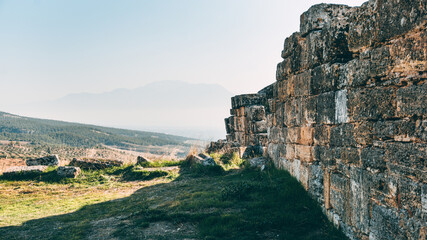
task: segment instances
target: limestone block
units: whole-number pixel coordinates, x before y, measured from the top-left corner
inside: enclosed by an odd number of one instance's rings
[[[309,166],[311,165],[304,162],[301,162],[300,169],[300,182],[304,188],[304,189],[308,191],[309,189]]]
[[[34,159],[30,159],[26,160],[26,165],[29,166],[45,165],[46,166],[55,166],[59,165],[59,159],[58,155],[50,155],[52,156],[47,156],[40,158]]]
[[[361,230],[365,234],[369,234],[370,210],[370,200],[371,196],[370,193],[371,185],[369,176],[368,172],[352,166],[350,169],[350,174],[351,178],[350,182],[351,198],[351,224]]]
[[[370,60],[368,59],[360,59],[356,58],[341,66],[340,71],[340,79],[342,80],[338,80],[341,84],[339,85],[344,86],[357,87],[366,86],[370,77]]]
[[[395,141],[409,142],[415,140],[416,123],[414,121],[406,120],[398,120],[394,121],[378,121],[373,124],[373,132],[375,137],[381,140],[387,140],[392,139]]]
[[[347,103],[347,90],[340,90],[335,93],[335,123],[339,124],[340,123],[344,123],[348,122]]]
[[[333,92],[327,92],[329,93],[324,93],[317,96],[317,111],[316,122],[320,124],[333,124],[335,120],[335,93]]]
[[[76,178],[79,174],[80,176],[81,171],[79,167],[69,166],[61,166],[57,168],[57,174],[62,177],[71,178]]]
[[[297,143],[304,145],[311,145],[313,144],[313,140],[314,128],[312,127],[302,127],[298,129],[301,131],[299,131]]]
[[[293,128],[287,128],[287,138],[286,136],[287,143],[298,143],[298,138],[300,130],[300,129],[296,127],[291,127]]]
[[[371,122],[358,122],[353,124],[354,128],[353,130],[354,136],[354,138],[357,144],[362,145],[371,145],[373,141],[374,124]]]
[[[307,96],[310,94],[311,82],[311,70],[307,70],[299,74],[289,77],[295,79],[293,80],[295,85],[295,96]]]
[[[427,83],[420,85],[414,85],[397,90],[397,115],[400,117],[405,117],[409,116],[418,115],[427,116]]]
[[[3,172],[3,175],[6,176],[31,174],[32,173],[41,173],[47,170],[47,166],[37,165],[38,166],[32,165],[34,166],[20,166],[10,167]]]
[[[317,164],[311,164],[309,167],[309,178],[308,176],[309,181],[308,190],[311,196],[313,196],[321,205],[324,201],[324,197],[323,193],[324,185],[324,181],[323,177],[324,173],[322,168],[321,165]]]
[[[323,65],[316,67],[312,70],[310,89],[310,93],[314,95],[327,92],[334,91],[338,82],[340,74],[340,65],[338,64],[323,64]]]
[[[354,138],[354,128],[352,124],[340,124],[342,125],[338,125],[331,127],[330,140],[330,146],[337,147],[342,147],[346,146],[357,147],[356,142]]]
[[[306,35],[311,32],[321,30],[326,30],[332,26],[336,25],[340,25],[344,26],[348,24],[347,22],[348,14],[351,8],[345,5],[325,4],[318,4],[313,6],[308,10],[301,15],[300,20],[300,31],[302,36]]]
[[[297,145],[291,144],[286,144],[286,154],[285,156],[287,160],[292,160],[296,158],[295,147]]]
[[[254,132],[257,133],[267,133],[267,121],[265,120],[261,121],[259,121],[254,123]]]
[[[314,144],[317,145],[325,145],[329,144],[330,140],[330,126],[326,125],[319,125],[315,127],[314,128],[313,136]]]
[[[300,123],[306,125],[310,126],[316,123],[317,100],[317,98],[312,96],[307,96],[309,97],[302,97],[301,100],[301,110],[299,114],[300,114]]]
[[[334,153],[333,149],[330,148],[326,146],[314,146],[314,150],[313,148],[314,154],[314,160],[317,161],[321,162],[325,167],[329,167],[335,165]]]
[[[371,89],[355,89],[348,92],[348,110],[349,118],[355,121],[364,120],[376,120],[380,118],[386,119],[391,118],[395,116],[395,111],[396,102],[394,96],[396,91],[392,88],[373,88]]]
[[[251,106],[246,109],[246,114],[247,118],[251,121],[260,121],[265,120],[265,110],[264,106],[256,105],[252,106]]]
[[[314,149],[312,146],[300,145],[295,145],[295,148],[296,158],[301,160],[303,162],[312,162],[314,159]]]

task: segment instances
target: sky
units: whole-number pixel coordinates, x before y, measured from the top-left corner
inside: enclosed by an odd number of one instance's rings
[[[129,0],[120,1],[112,0],[22,0],[0,0],[0,111],[13,112],[15,105],[58,99],[69,94],[82,92],[97,93],[107,92],[119,88],[133,89],[155,81],[175,80],[193,83],[210,83],[219,84],[235,94],[256,92],[275,81],[276,64],[281,61],[280,55],[285,38],[299,29],[299,16],[311,6],[325,1],[308,0],[302,1],[278,0]],[[357,0],[336,0],[327,2],[356,6],[365,2]]]

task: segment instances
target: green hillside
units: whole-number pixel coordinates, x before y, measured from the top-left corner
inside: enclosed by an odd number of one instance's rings
[[[134,145],[142,146],[153,145],[157,146],[172,145],[186,145],[184,142],[191,139],[188,138],[158,133],[130,130],[102,127],[98,126],[51,120],[39,119],[19,116],[3,112],[0,112],[0,140],[17,141],[27,141],[36,144],[63,145],[75,147],[93,147],[101,144],[110,146],[127,147]]]

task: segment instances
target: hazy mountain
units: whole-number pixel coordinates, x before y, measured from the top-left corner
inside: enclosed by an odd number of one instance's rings
[[[224,138],[225,134],[223,119],[229,115],[230,99],[233,94],[219,85],[213,84],[193,84],[176,81],[153,82],[137,89],[117,89],[113,91],[99,94],[87,93],[71,94],[59,99],[49,102],[33,104],[29,106],[23,106],[18,112],[22,114],[40,117],[108,126],[129,128],[133,129],[157,131],[205,139],[211,139]]]
[[[192,140],[188,138],[165,134],[105,127],[61,121],[24,117],[3,112],[0,112],[0,140],[27,141],[36,144],[65,145],[75,147],[93,147],[99,144],[127,148],[131,146],[145,146],[188,145],[187,141]]]

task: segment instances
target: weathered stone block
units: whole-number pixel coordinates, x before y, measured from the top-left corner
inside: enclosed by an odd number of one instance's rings
[[[329,93],[325,93],[318,95],[317,100],[317,113],[316,122],[322,124],[333,124],[335,119],[335,93],[333,92],[327,92]]]
[[[340,90],[335,93],[335,123],[344,123],[348,122],[347,103],[347,90]]]
[[[310,87],[311,79],[311,71],[309,70],[308,70],[296,75],[294,75],[290,78],[294,79],[295,87],[295,96],[307,96],[310,94],[310,90],[311,86]]]
[[[3,172],[4,177],[5,176],[22,175],[34,173],[41,173],[47,170],[47,166],[37,165],[39,166],[20,166],[10,167]]]
[[[399,120],[397,121],[379,121],[374,123],[374,129],[373,127],[375,137],[383,141],[392,139],[395,141],[409,142],[415,140],[415,131],[416,129],[414,121],[404,120]]]
[[[312,162],[314,158],[313,156],[314,154],[314,148],[311,146],[299,145],[295,145],[295,148],[296,158],[301,160],[301,162]]]
[[[354,128],[353,133],[354,131],[354,138],[357,144],[362,145],[371,145],[373,141],[373,133],[374,129],[373,124],[372,122],[358,122],[353,124]]]
[[[353,59],[346,64],[341,66],[340,80],[339,81],[341,86],[346,86],[357,87],[366,86],[367,83],[370,78],[370,60],[366,59]]]
[[[287,143],[298,143],[298,138],[300,129],[295,127],[291,127],[293,128],[287,128],[287,138],[286,136]]]
[[[339,148],[334,148],[334,156],[335,160],[340,160],[340,162],[345,164],[347,165],[352,164],[359,165],[360,161],[360,156],[359,151],[357,148],[345,147],[337,147]]]
[[[259,121],[254,123],[254,132],[257,133],[267,133],[267,123],[264,119],[263,121]]]
[[[325,145],[329,144],[330,134],[330,126],[326,125],[320,125],[315,127],[314,128],[313,138],[315,146],[316,145]]]
[[[364,169],[370,169],[374,171],[379,171],[383,172],[386,168],[386,164],[384,156],[384,150],[379,148],[373,147],[366,147],[368,148],[363,148],[361,151],[361,159],[362,165]]]
[[[319,161],[320,162],[326,167],[332,166],[336,163],[334,158],[334,154],[333,150],[326,146],[314,146],[314,157],[315,161]]]
[[[356,167],[351,167],[350,172],[351,181],[350,179],[351,201],[351,224],[359,229],[365,234],[369,234],[370,212],[370,208],[371,204],[370,185],[371,185],[368,172]]]
[[[322,168],[321,165],[317,164],[312,164],[309,166],[308,189],[310,190],[308,190],[312,197],[316,199],[321,204],[323,203],[324,199],[323,188],[324,190],[324,184],[323,177],[324,173]]]
[[[276,127],[272,127],[268,129],[268,138],[271,143],[277,143],[284,142],[283,132],[281,128]]]
[[[58,155],[50,155],[52,156],[47,156],[40,158],[34,159],[30,159],[26,160],[26,165],[29,166],[45,165],[46,166],[55,166],[59,165],[59,160],[60,162]]]
[[[330,142],[330,146],[337,147],[342,147],[347,146],[356,147],[356,142],[354,138],[354,128],[352,124],[340,124],[342,125],[337,125],[332,127],[331,129]]]
[[[427,83],[420,85],[415,85],[404,88],[399,89],[397,92],[397,114],[399,117],[403,117],[416,115],[421,116],[427,116]]]
[[[345,5],[325,4],[318,4],[313,6],[308,10],[301,15],[300,20],[300,31],[302,36],[309,34],[311,32],[321,30],[328,30],[331,26],[338,25],[347,25],[347,17],[350,7]]]
[[[388,161],[389,166],[391,171],[398,174],[403,175],[412,175],[417,177],[423,179],[422,177],[427,177],[426,173],[427,167],[427,162],[424,160],[427,159],[427,149],[426,144],[418,143],[404,143],[392,142],[386,144],[385,157]]]
[[[392,88],[374,88],[372,89],[355,89],[348,92],[348,108],[350,120],[351,119],[355,121],[364,120],[371,120],[384,119],[391,118],[395,116],[395,109],[396,103],[394,98],[395,90]]]
[[[295,145],[293,144],[286,144],[286,156],[285,154],[286,159],[291,160],[295,159],[296,157],[295,149]]]
[[[299,129],[299,133],[297,142],[300,144],[305,145],[312,145],[313,143],[313,138],[314,128],[310,127],[302,127],[300,128]]]
[[[340,75],[339,76],[340,71],[339,64],[324,64],[315,68],[311,71],[312,74],[311,79],[310,90],[311,94],[316,95],[322,93],[334,91]]]
[[[62,177],[69,178],[76,178],[79,174],[80,176],[81,171],[79,167],[69,166],[61,166],[57,168],[57,174]]]
[[[309,125],[310,126],[316,123],[316,119],[317,99],[318,98],[310,96],[308,97],[303,97],[301,98],[301,102],[300,121],[301,124]]]
[[[309,189],[309,166],[311,165],[304,162],[301,162],[300,167],[300,178],[299,180],[303,187],[307,190]]]
[[[390,55],[390,50],[388,46],[381,46],[383,47],[376,48],[372,50],[370,64],[370,73],[371,77],[378,77],[387,75],[391,70],[393,66],[393,60]]]
[[[248,113],[247,116],[251,121],[261,121],[265,120],[265,110],[264,106],[256,105],[246,108],[248,109]]]
[[[350,198],[348,197],[350,193],[349,184],[349,179],[343,175],[337,172],[335,172],[330,174],[330,203],[332,207],[338,215],[342,218],[344,222],[349,222],[350,214],[351,210],[350,207]]]
[[[299,32],[295,32],[289,37],[285,39],[284,45],[284,49],[281,54],[281,57],[285,59],[292,55],[293,55],[296,53],[300,53],[302,50],[301,46],[299,42],[301,41],[301,36]]]

